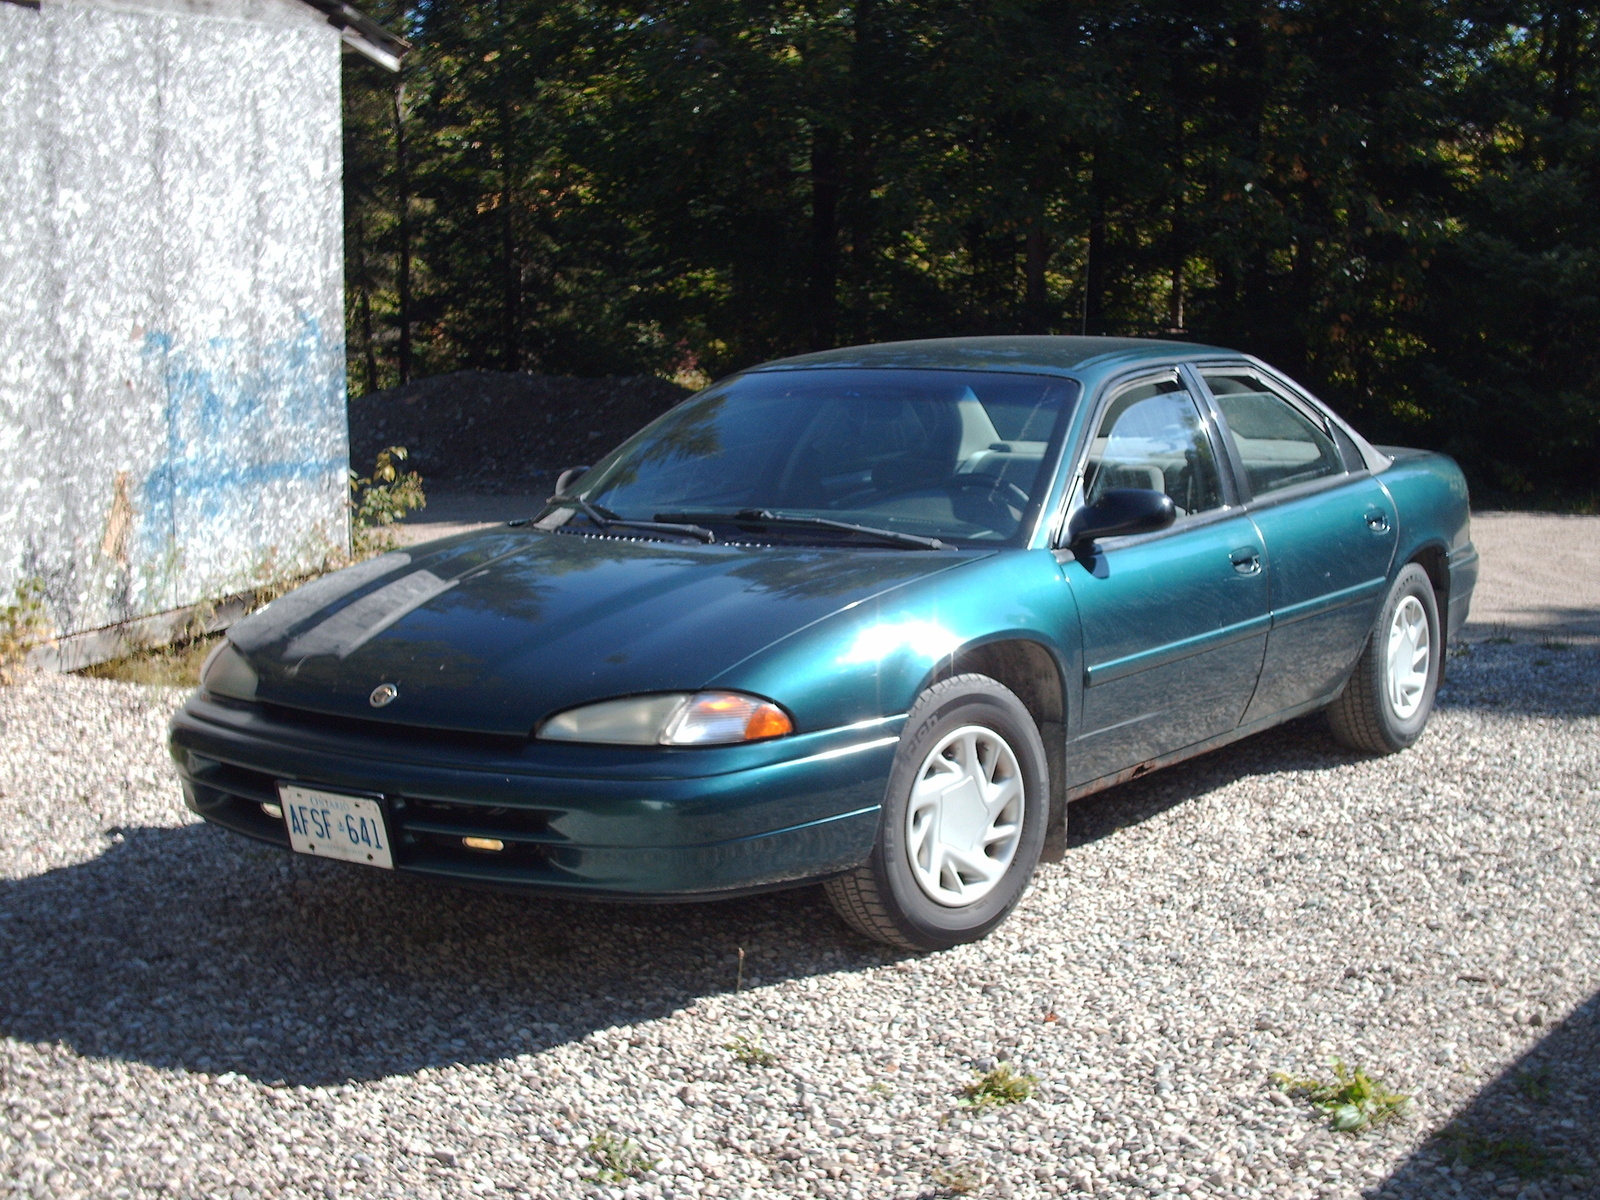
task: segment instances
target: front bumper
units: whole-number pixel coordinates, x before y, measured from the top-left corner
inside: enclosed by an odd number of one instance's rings
[[[169,742],[189,807],[211,823],[287,849],[290,843],[282,821],[266,815],[262,803],[276,803],[279,780],[378,797],[384,808],[397,870],[474,884],[598,898],[663,899],[707,898],[804,882],[850,869],[869,855],[903,716],[733,748],[673,749],[560,745],[448,734],[221,702],[196,695],[172,718]],[[506,845],[499,853],[467,849],[464,837],[494,838]]]

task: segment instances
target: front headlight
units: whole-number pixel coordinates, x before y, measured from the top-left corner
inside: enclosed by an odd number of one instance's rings
[[[202,690],[209,694],[247,701],[255,699],[259,677],[241,653],[229,641],[225,640],[209,654],[202,667],[200,677]]]
[[[614,744],[689,746],[733,744],[779,737],[793,732],[793,723],[787,714],[773,702],[736,692],[710,691],[691,694],[675,693],[633,697],[582,706],[550,717],[535,734],[539,739]]]

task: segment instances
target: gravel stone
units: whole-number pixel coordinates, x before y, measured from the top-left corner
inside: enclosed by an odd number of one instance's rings
[[[983,943],[928,957],[893,952],[850,935],[814,889],[696,906],[586,906],[458,890],[286,854],[198,824],[183,808],[162,741],[179,694],[90,679],[29,674],[0,701],[0,1196],[572,1197],[935,1197],[969,1185],[996,1197],[1554,1197],[1597,1194],[1600,1086],[1600,647],[1484,642],[1456,649],[1439,713],[1416,748],[1384,760],[1344,753],[1314,720],[1301,721],[1075,805],[1067,860],[1044,867],[1011,921]],[[1416,1098],[1411,1115],[1362,1134],[1333,1133],[1317,1112],[1272,1087],[1272,1072],[1328,1077],[1337,1058]],[[962,1105],[962,1088],[1000,1061],[1039,1080],[1027,1102],[985,1110]],[[1437,1135],[1455,1120],[1490,1151],[1524,1138],[1543,1158],[1462,1155]],[[740,1061],[736,1037],[771,1051],[770,1065]]]

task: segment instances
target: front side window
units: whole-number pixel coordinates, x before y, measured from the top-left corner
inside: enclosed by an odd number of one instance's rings
[[[1345,463],[1333,438],[1279,393],[1257,373],[1239,368],[1201,371],[1226,422],[1252,493],[1257,496],[1345,472]]]
[[[1078,392],[1077,382],[1055,377],[995,372],[843,368],[754,372],[718,385],[677,407],[618,448],[583,478],[577,490],[596,509],[632,520],[656,520],[690,514],[702,525],[752,512],[822,518],[954,542],[1007,543],[1021,536],[1038,505]],[[791,526],[784,537],[820,537]]]
[[[1136,385],[1115,396],[1100,423],[1087,460],[1084,483],[1086,503],[1093,504],[1112,488],[1140,488],[1163,492],[1171,498],[1180,518],[1220,507],[1223,503],[1218,469],[1208,434],[1193,399],[1174,381],[1164,380]]]

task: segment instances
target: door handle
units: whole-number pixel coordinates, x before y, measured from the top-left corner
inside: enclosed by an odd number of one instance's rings
[[[1391,527],[1387,513],[1381,510],[1374,509],[1368,512],[1365,519],[1368,527],[1372,532],[1380,534],[1387,533]]]
[[[1243,547],[1231,551],[1230,559],[1236,572],[1242,575],[1250,576],[1259,574],[1261,570],[1260,551],[1254,547]]]

